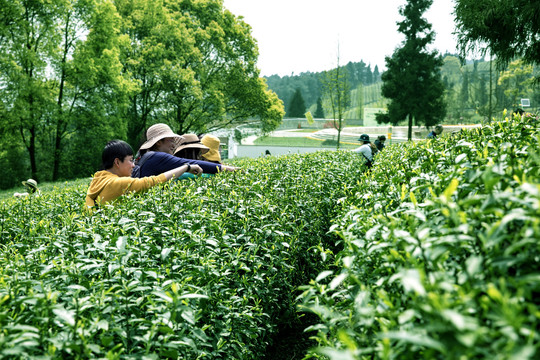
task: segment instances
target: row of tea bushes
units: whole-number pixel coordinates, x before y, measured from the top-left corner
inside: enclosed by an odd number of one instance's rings
[[[529,114],[521,118],[494,121],[480,128],[447,135],[439,139],[397,145],[381,153],[370,175],[358,184],[356,196],[348,198],[343,215],[337,218],[333,230],[342,238],[343,250],[331,255],[326,252],[330,268],[314,279],[299,298],[301,310],[316,313],[321,322],[309,328],[320,345],[309,357],[327,357],[331,359],[464,359],[481,358],[504,359],[532,359],[540,356],[540,196],[539,118]]]
[[[0,205],[0,358],[5,359],[168,359],[261,359],[279,323],[293,313],[297,286],[306,283],[324,268],[317,249],[330,247],[337,240],[328,231],[331,220],[339,210],[336,199],[349,197],[363,170],[361,159],[352,152],[329,152],[245,160],[239,164],[244,171],[220,174],[212,178],[177,182],[138,196],[128,196],[121,202],[87,215],[81,210],[87,185],[44,193],[41,197],[7,201]]]

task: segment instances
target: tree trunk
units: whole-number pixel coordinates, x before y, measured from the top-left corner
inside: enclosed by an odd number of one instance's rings
[[[411,141],[412,139],[412,130],[413,118],[411,114],[409,114],[408,117],[408,140]]]
[[[36,180],[38,180],[37,172],[36,153],[36,148],[35,144],[36,136],[35,126],[30,127],[30,134],[29,145],[28,149],[29,153],[31,168],[32,178]]]
[[[490,52],[490,65],[489,72],[490,76],[489,95],[489,99],[488,118],[488,123],[491,122],[492,116],[492,95],[493,97],[492,89],[493,85],[492,70],[492,66],[493,60]]]
[[[340,146],[340,136],[342,127],[342,123],[341,116],[338,122],[339,126],[338,124],[338,128],[337,131],[338,129],[337,144],[337,150],[339,150]]]
[[[54,181],[58,180],[59,174],[59,167],[61,155],[61,132],[60,128],[61,126],[60,122],[63,121],[59,119],[58,122],[56,129],[55,140],[54,154],[53,165],[53,169],[52,180]],[[60,113],[60,117],[62,116]]]
[[[61,154],[61,141],[63,134],[64,130],[64,126],[63,103],[63,99],[65,79],[65,72],[63,69],[60,84],[57,105],[58,110],[57,117],[58,115],[55,137],[54,157],[53,162],[53,169],[52,180],[54,181],[58,180],[59,174],[59,169]],[[63,68],[65,68],[65,62],[64,60]]]

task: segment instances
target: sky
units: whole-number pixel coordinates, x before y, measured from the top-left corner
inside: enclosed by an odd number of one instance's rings
[[[399,7],[405,4],[407,0],[224,0],[224,7],[237,16],[242,16],[244,21],[252,27],[252,36],[257,40],[260,56],[257,64],[262,76],[299,74],[303,72],[319,72],[337,67],[338,49],[340,66],[351,62],[363,61],[374,69],[376,64],[381,72],[385,67],[385,56],[390,56],[403,40],[403,35],[397,31],[396,22],[404,19],[398,14]],[[454,0],[434,0],[432,6],[424,15],[436,33],[433,47],[442,52],[456,53],[456,39],[454,35],[454,18],[453,14]]]

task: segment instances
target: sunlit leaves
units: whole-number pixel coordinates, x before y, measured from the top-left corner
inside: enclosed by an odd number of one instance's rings
[[[18,201],[9,198],[0,208],[0,230],[3,238],[0,249],[0,357],[31,358],[45,354],[52,358],[213,358],[259,358],[281,322],[291,322],[289,315],[295,309],[296,287],[309,282],[321,270],[331,267],[335,238],[328,230],[339,209],[337,199],[351,197],[353,187],[362,172],[361,159],[349,152],[321,152],[315,154],[245,160],[240,164],[245,171],[234,173],[222,173],[212,178],[170,183],[138,196],[130,195],[114,206],[103,207],[90,215],[82,213],[83,200],[88,183],[45,192],[37,199]],[[326,257],[324,262],[316,249],[321,249]],[[335,289],[340,287],[339,280],[334,280]]]
[[[361,357],[410,359],[500,357],[532,359],[538,354],[540,340],[537,331],[540,319],[537,315],[540,280],[538,273],[540,226],[539,213],[540,205],[538,177],[523,175],[538,172],[538,118],[531,114],[493,123],[475,130],[444,136],[436,141],[394,145],[381,152],[371,173],[359,182],[354,196],[344,200],[343,216],[337,217],[332,230],[341,235],[345,248],[334,256],[338,265],[332,273],[324,271],[311,286],[303,287],[301,310],[311,311],[320,317],[320,323],[310,328],[322,348],[312,350],[314,354],[323,354],[333,359]],[[358,296],[369,301],[357,302]],[[347,342],[343,341],[343,333],[347,333]]]

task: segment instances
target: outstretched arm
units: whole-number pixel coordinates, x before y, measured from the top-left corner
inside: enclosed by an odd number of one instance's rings
[[[167,179],[168,180],[179,177],[185,173],[190,173],[197,176],[201,174],[202,174],[203,170],[202,169],[199,165],[186,164],[181,166],[165,172],[163,173]]]

